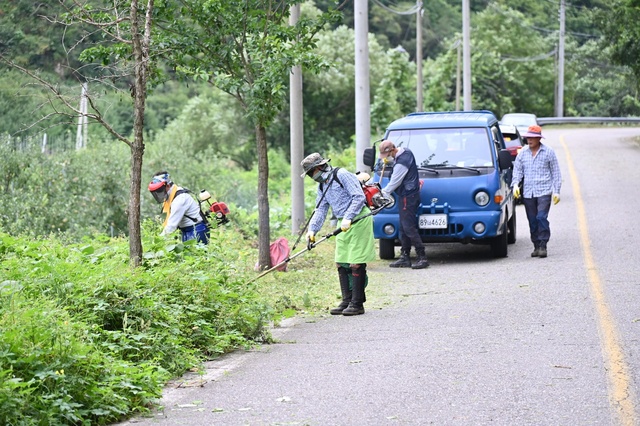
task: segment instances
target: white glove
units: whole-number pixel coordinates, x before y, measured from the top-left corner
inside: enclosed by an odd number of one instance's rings
[[[316,239],[315,238],[315,232],[309,230],[307,234],[307,241],[310,243],[315,243]]]
[[[560,201],[560,195],[556,193],[555,192],[552,196],[553,204],[555,205],[559,203]]]
[[[352,221],[345,218],[345,219],[342,220],[341,225],[341,230],[344,232],[346,232],[351,226]]]

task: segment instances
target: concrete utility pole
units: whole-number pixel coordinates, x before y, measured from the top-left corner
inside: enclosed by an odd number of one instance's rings
[[[370,128],[370,89],[369,66],[368,33],[368,0],[354,0],[355,53],[355,91],[356,153],[356,171],[368,171],[368,167],[364,165],[362,157],[365,148],[370,146],[371,131]]]
[[[460,104],[461,80],[461,43],[459,38],[455,43],[455,47],[457,51],[457,56],[456,79],[456,103],[455,110],[460,112]]]
[[[564,103],[563,95],[564,89],[564,83],[565,41],[565,0],[560,0],[560,7],[559,15],[560,25],[559,36],[558,59],[558,75],[555,111],[556,117],[563,117]]]
[[[472,110],[472,101],[471,94],[472,90],[471,77],[471,65],[470,42],[470,0],[463,0],[462,5],[463,43],[463,107],[465,111]]]
[[[87,116],[88,108],[87,92],[88,90],[88,83],[84,82],[82,85],[80,102],[79,109],[81,114],[79,115],[78,120],[76,142],[76,150],[79,150],[87,146],[88,130],[88,120]]]
[[[422,61],[423,57],[422,44],[422,1],[417,0],[416,25],[416,53],[417,75],[417,91],[416,96],[417,102],[416,111],[418,112],[423,111],[423,82]]]
[[[301,169],[300,164],[304,157],[303,118],[302,79],[302,71],[301,66],[296,66],[292,68],[290,75],[290,135],[291,179],[291,218],[292,234],[297,234],[305,222],[304,199],[304,178],[300,178]],[[289,25],[295,26],[299,20],[300,16],[300,4],[291,6]]]

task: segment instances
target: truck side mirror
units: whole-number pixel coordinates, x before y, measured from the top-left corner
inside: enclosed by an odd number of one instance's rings
[[[498,156],[499,166],[501,170],[503,170],[511,168],[513,164],[513,158],[511,154],[508,150],[504,149],[503,149],[499,151],[499,158]]]
[[[368,166],[372,169],[374,168],[376,161],[376,151],[375,147],[369,147],[364,149],[363,156],[363,163],[367,166]]]

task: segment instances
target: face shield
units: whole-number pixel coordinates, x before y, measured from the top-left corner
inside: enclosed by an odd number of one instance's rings
[[[156,201],[157,203],[162,204],[166,199],[167,195],[166,186],[163,186],[158,189],[151,191],[151,193]]]

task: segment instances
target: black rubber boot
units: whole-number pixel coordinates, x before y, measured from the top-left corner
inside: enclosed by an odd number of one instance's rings
[[[389,266],[393,268],[402,268],[407,267],[407,268],[412,266],[411,263],[409,253],[407,252],[402,251],[400,257],[397,261],[390,263]]]
[[[547,256],[547,250],[546,243],[541,243],[541,244],[538,250],[538,256],[541,258],[546,258]]]
[[[429,264],[427,260],[426,255],[423,251],[422,253],[418,253],[418,258],[417,262],[414,262],[411,266],[412,269],[423,269],[429,267]]]
[[[366,264],[360,264],[360,267],[356,269],[352,269],[353,285],[351,302],[349,304],[347,308],[342,311],[342,315],[349,316],[360,315],[365,313],[363,305],[366,298],[365,293],[366,271]]]
[[[330,310],[330,315],[341,315],[348,306],[351,301],[352,297],[352,291],[350,290],[349,275],[350,271],[342,267],[338,267],[339,280],[341,289],[342,299],[341,303],[336,307]]]
[[[534,244],[534,250],[531,254],[531,257],[539,257],[540,255],[540,249],[538,245],[536,244]]]

